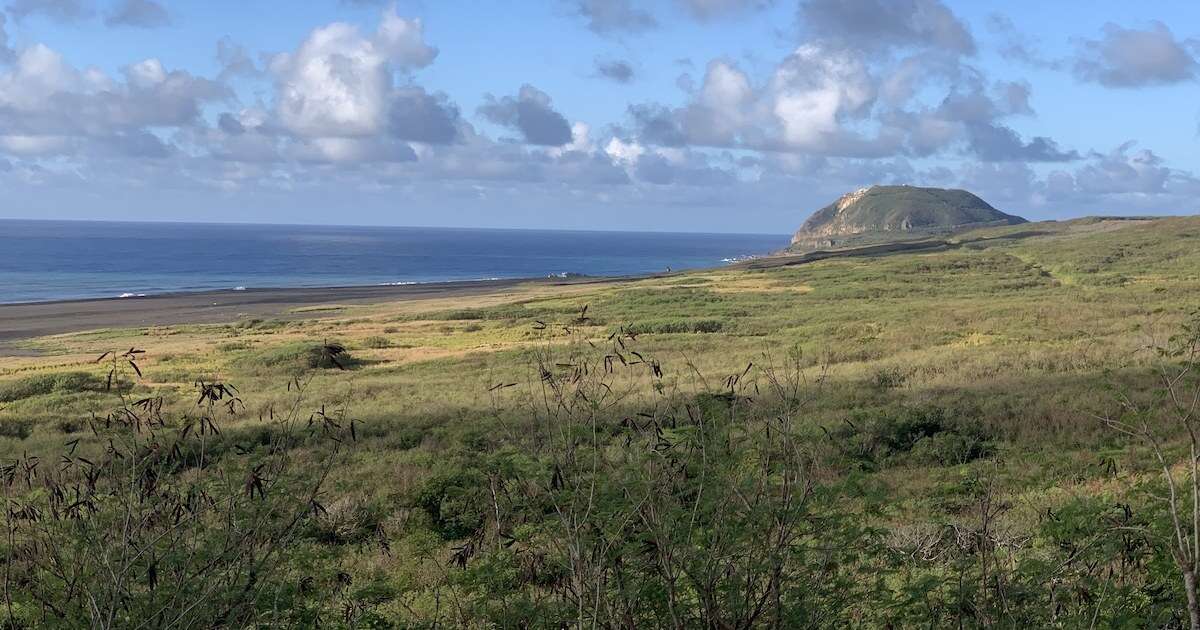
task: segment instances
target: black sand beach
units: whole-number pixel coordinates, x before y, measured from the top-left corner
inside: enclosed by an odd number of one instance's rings
[[[327,304],[348,305],[382,303],[392,301],[459,297],[488,294],[522,285],[558,286],[614,282],[621,279],[603,278],[542,278],[379,286],[230,290],[208,292],[170,294],[131,298],[117,298],[0,305],[0,354],[14,354],[13,342],[42,336],[99,329],[229,322],[248,317],[269,317],[291,319],[328,315],[326,311],[293,312],[297,309]]]

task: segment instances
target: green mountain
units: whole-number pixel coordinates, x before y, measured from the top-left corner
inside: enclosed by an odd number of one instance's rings
[[[964,228],[1025,223],[1026,219],[1001,212],[977,196],[965,190],[900,186],[873,186],[848,193],[833,203],[815,212],[793,236],[791,250],[804,250],[849,246],[915,238],[952,232]]]

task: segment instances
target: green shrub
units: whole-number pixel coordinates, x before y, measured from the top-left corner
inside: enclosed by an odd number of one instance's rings
[[[699,320],[691,322],[691,331],[697,333],[713,333],[720,332],[723,328],[723,322],[719,320],[709,319]]]
[[[297,342],[269,348],[248,356],[245,363],[256,364],[266,367],[292,367],[298,369],[325,369],[350,368],[360,364],[347,351],[335,354],[329,350],[331,344],[310,342]]]
[[[389,450],[409,450],[417,447],[424,441],[424,431],[417,427],[408,424],[390,429],[385,435],[387,442],[387,446]]]
[[[359,500],[349,500],[343,499],[326,507],[307,523],[306,536],[322,544],[333,545],[360,544],[370,539],[378,534],[387,516],[386,510],[380,505]]]
[[[373,336],[363,339],[362,344],[364,347],[374,349],[382,349],[391,347],[391,341],[383,336]]]
[[[483,320],[513,320],[531,317],[533,314],[521,304],[512,304],[500,305],[492,307],[468,309],[457,309],[426,314],[423,318],[431,320],[456,321]]]
[[[484,477],[479,471],[471,469],[459,469],[451,472],[436,474],[425,482],[417,492],[416,502],[429,516],[437,532],[446,540],[453,540],[467,537],[475,532],[483,525],[485,517]]]
[[[916,463],[942,465],[952,465],[965,463],[991,455],[994,450],[993,445],[981,428],[952,418],[947,410],[942,408],[906,407],[874,413],[861,413],[832,432],[831,436],[843,455],[870,467],[884,465],[904,459]]]
[[[288,327],[290,323],[286,321],[278,320],[266,320],[255,318],[239,321],[236,326],[243,329],[252,330],[270,331]]]
[[[869,386],[877,390],[884,391],[902,387],[907,382],[908,376],[908,372],[900,367],[893,366],[891,367],[882,367],[874,370],[868,379]]]
[[[88,391],[99,391],[104,389],[105,381],[99,377],[88,373],[79,372],[41,374],[7,382],[0,383],[0,403],[8,403],[36,396],[54,393],[76,393]]]
[[[448,311],[440,313],[431,314],[428,319],[453,321],[458,320],[478,320],[485,319],[486,315],[484,311],[477,309],[460,309],[458,310]]]
[[[993,444],[983,438],[981,432],[960,432],[956,430],[938,432],[915,442],[911,450],[911,459],[916,463],[946,466],[963,464],[989,456],[994,452]]]
[[[670,334],[693,333],[714,333],[723,330],[723,322],[715,319],[706,319],[696,320],[679,319],[675,320],[654,320],[638,322],[626,326],[626,330],[635,334]]]
[[[23,440],[31,435],[32,427],[32,422],[27,420],[7,419],[0,419],[0,437],[14,438]]]

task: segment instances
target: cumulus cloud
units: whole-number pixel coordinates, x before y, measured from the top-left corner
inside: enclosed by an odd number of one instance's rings
[[[791,146],[806,149],[816,149],[826,146],[841,130],[841,116],[854,116],[870,105],[875,97],[875,88],[868,70],[861,61],[848,54],[824,50],[814,45],[806,45],[799,48],[778,67],[769,87],[772,114],[779,120],[784,141]]]
[[[1077,160],[1080,156],[1077,151],[1061,149],[1055,141],[1047,137],[1035,137],[1027,142],[1023,141],[1017,132],[1003,124],[980,123],[967,125],[969,148],[980,158],[988,162],[1007,161],[1034,162],[1059,162]]]
[[[78,69],[67,63],[58,52],[37,43],[22,50],[7,70],[0,75],[0,152],[22,159],[15,171],[25,177],[48,178],[54,171],[40,166],[45,158],[64,158],[77,179],[95,168],[101,180],[116,181],[118,164],[140,169],[182,156],[176,135],[204,128],[203,111],[207,106],[227,101],[232,95],[220,84],[184,71],[167,69],[155,58],[128,65],[116,77],[94,69]]]
[[[154,0],[123,0],[105,19],[105,23],[110,26],[128,26],[142,28],[153,28],[165,26],[171,23],[170,15],[164,6]]]
[[[1095,154],[1089,163],[1074,173],[1075,188],[1080,193],[1086,195],[1125,194],[1131,193],[1144,194],[1164,193],[1172,179],[1188,181],[1191,177],[1166,167],[1161,157],[1148,149],[1135,150],[1136,142],[1126,142],[1106,154]]]
[[[248,77],[257,78],[265,73],[253,59],[245,47],[235,42],[228,36],[223,36],[217,43],[217,60],[221,67],[219,78],[225,80],[234,77]]]
[[[844,123],[867,116],[876,96],[876,87],[868,68],[856,57],[844,51],[824,49],[814,44],[805,44],[782,61],[764,84],[755,85],[744,71],[726,59],[709,62],[702,84],[685,107],[669,110],[655,103],[633,106],[628,112],[636,130],[646,141],[670,146],[684,144],[769,150],[811,151],[820,153],[843,154],[879,153],[878,149]]]
[[[451,144],[461,136],[463,124],[459,109],[444,93],[429,94],[421,87],[405,87],[397,90],[393,96],[389,121],[391,134],[399,139],[432,144]]]
[[[651,144],[672,147],[684,146],[688,140],[675,115],[671,110],[664,106],[652,103],[632,105],[628,107],[627,112],[638,137]]]
[[[167,70],[158,59],[148,59],[123,68],[122,77],[113,77],[94,69],[79,70],[67,63],[60,53],[38,43],[21,51],[9,69],[0,75],[0,126],[9,136],[21,138],[21,144],[28,152],[43,147],[49,152],[82,146],[83,141],[94,143],[110,141],[144,148],[153,142],[142,133],[153,127],[177,127],[198,124],[204,105],[225,100],[231,95],[224,86],[181,70]]]
[[[1033,67],[1054,70],[1061,70],[1065,64],[1062,60],[1052,59],[1042,53],[1036,41],[1026,34],[1020,31],[1008,16],[998,13],[992,13],[987,20],[987,28],[998,40],[997,50],[1003,58],[1019,62]]]
[[[603,153],[612,163],[625,171],[632,181],[659,186],[713,187],[730,185],[736,183],[736,176],[732,170],[713,164],[713,158],[706,153],[683,148],[646,146],[635,140],[627,140],[614,136],[604,147]]]
[[[690,143],[715,146],[735,146],[743,132],[751,128],[748,122],[753,114],[751,110],[756,96],[748,76],[733,63],[720,59],[709,62],[702,85],[689,104],[678,114],[681,120],[680,126],[686,134]]]
[[[608,35],[642,32],[657,27],[657,22],[651,14],[638,8],[632,0],[571,0],[573,10],[586,20],[588,28],[597,34]]]
[[[438,50],[425,42],[421,20],[399,17],[393,8],[383,12],[378,27],[368,34],[346,23],[333,23],[313,30],[293,52],[275,55],[266,60],[266,74],[274,80],[275,94],[271,106],[245,108],[239,111],[218,114],[215,127],[194,133],[194,141],[221,161],[247,165],[280,162],[351,169],[370,164],[378,168],[414,163],[432,154],[427,146],[455,144],[474,131],[462,118],[458,106],[443,93],[431,93],[415,83],[412,73],[434,62]],[[263,74],[244,48],[225,38],[217,44],[222,77],[257,77]],[[397,85],[397,74],[406,78]]]
[[[8,12],[18,20],[22,20],[30,16],[39,15],[56,21],[69,22],[77,21],[91,16],[93,11],[89,3],[84,0],[15,0],[8,5]]]
[[[960,54],[973,54],[977,48],[974,38],[965,24],[939,0],[806,0],[799,5],[800,28],[814,38],[826,40],[838,45],[850,48],[878,51],[893,47],[910,48],[934,47]]]
[[[685,152],[671,151],[660,151],[647,154],[637,160],[633,170],[638,180],[644,182],[661,186],[676,184],[701,187],[730,185],[735,181],[735,176],[729,171],[709,165],[705,159]]]
[[[625,165],[635,165],[638,160],[646,151],[645,147],[635,141],[627,141],[617,137],[613,137],[605,146],[604,151],[614,162]]]
[[[270,63],[270,69],[277,79],[277,108],[281,124],[291,132],[304,137],[353,137],[377,134],[387,127],[394,85],[393,72],[397,70],[412,70],[429,65],[437,55],[437,50],[424,42],[422,24],[419,19],[409,20],[398,16],[393,10],[386,11],[376,32],[369,36],[364,35],[354,26],[344,23],[334,23],[314,30],[295,52],[276,56]]]
[[[218,128],[225,133],[232,135],[240,135],[246,133],[246,128],[238,118],[227,112],[219,114],[218,121]]]
[[[1196,79],[1198,63],[1186,46],[1176,38],[1165,24],[1155,21],[1146,29],[1125,28],[1111,23],[1105,25],[1101,39],[1081,41],[1073,67],[1075,75],[1081,80],[1095,82],[1114,88],[1128,88],[1176,83]]]
[[[775,0],[677,0],[687,13],[698,20],[705,21],[732,14],[763,9],[773,4]]]
[[[623,60],[608,60],[596,59],[595,64],[596,76],[614,81],[618,83],[627,84],[633,81],[635,72],[631,63]]]
[[[418,159],[415,151],[410,145],[385,138],[318,137],[305,139],[289,145],[289,157],[302,162],[356,164],[386,162],[412,162]]]
[[[530,85],[526,84],[521,87],[516,97],[504,97],[499,100],[489,94],[479,109],[480,115],[492,122],[518,131],[526,142],[537,145],[560,146],[572,141],[571,127],[565,117],[553,109],[550,97],[545,93]]]
[[[1076,214],[1130,214],[1145,213],[1168,214],[1195,210],[1195,196],[1200,193],[1200,181],[1193,173],[1168,167],[1160,156],[1148,149],[1138,149],[1135,142],[1127,142],[1107,152],[1090,154],[1074,170],[1056,169],[1040,178],[1029,165],[1022,162],[983,163],[966,165],[961,172],[961,183],[988,198],[1012,205],[1009,209],[1019,213],[1031,211],[1061,216]]]
[[[6,16],[0,11],[0,63],[10,62],[15,56],[15,52],[10,48],[8,38],[6,27]]]
[[[938,0],[806,0],[800,7],[801,20],[813,37],[777,63],[765,79],[756,80],[729,59],[711,60],[698,87],[684,82],[689,102],[675,109],[651,102],[627,108],[628,133],[649,146],[730,148],[848,158],[877,159],[966,153],[987,162],[1059,162],[1079,159],[1081,155],[1048,137],[1023,138],[1007,120],[1033,114],[1031,85],[1021,81],[993,81],[964,59],[976,50],[974,38],[964,23]]]

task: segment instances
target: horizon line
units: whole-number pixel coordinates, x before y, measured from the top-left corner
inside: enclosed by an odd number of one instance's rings
[[[512,231],[533,232],[582,232],[605,233],[659,234],[733,235],[738,236],[771,236],[790,237],[790,233],[701,231],[683,230],[563,228],[501,227],[479,226],[458,226],[375,224],[356,223],[340,224],[312,223],[278,223],[255,221],[209,221],[158,219],[101,219],[8,217],[0,216],[0,221],[43,223],[92,223],[125,224],[190,225],[265,227],[303,227],[410,229]]]

